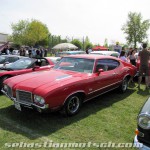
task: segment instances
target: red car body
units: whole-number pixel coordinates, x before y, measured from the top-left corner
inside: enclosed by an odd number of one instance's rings
[[[35,108],[41,112],[42,110],[49,109],[53,111],[58,109],[62,112],[68,115],[73,115],[77,113],[82,103],[102,94],[107,92],[116,88],[120,88],[119,91],[125,92],[127,88],[127,84],[130,77],[134,76],[136,73],[136,68],[130,64],[124,62],[117,58],[109,56],[89,55],[75,55],[73,56],[67,56],[62,58],[58,64],[54,68],[49,71],[29,73],[29,74],[22,75],[8,79],[4,81],[4,87],[2,92],[14,101],[16,108],[21,110],[22,105],[23,106],[31,108]],[[73,66],[77,65],[75,62],[81,63],[77,68],[78,71],[73,71],[74,67]],[[101,66],[108,64],[106,72]],[[87,68],[93,68],[90,70]],[[83,66],[81,65],[83,62]]]

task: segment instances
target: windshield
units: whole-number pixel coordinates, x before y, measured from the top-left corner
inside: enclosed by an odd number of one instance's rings
[[[10,68],[14,70],[25,69],[29,67],[33,62],[33,59],[29,58],[23,58],[21,59],[20,59],[17,61],[7,66],[6,67],[6,68]]]
[[[0,56],[0,64],[4,63],[6,58],[8,57],[4,56]]]
[[[68,70],[73,71],[80,72],[91,73],[93,72],[94,60],[94,59],[77,58],[66,57],[65,57],[61,59],[58,64],[55,65],[54,69]]]

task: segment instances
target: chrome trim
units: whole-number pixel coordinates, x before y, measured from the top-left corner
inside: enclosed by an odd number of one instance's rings
[[[103,87],[89,93],[88,94],[88,95],[91,94],[100,90],[108,87],[114,85],[118,83],[121,83],[123,81],[120,81],[116,82],[107,86]]]
[[[86,95],[84,91],[83,90],[79,90],[79,91],[72,92],[71,94],[67,96],[67,97],[63,103],[63,106],[67,100],[70,96],[79,92],[81,92],[85,94]]]
[[[7,85],[7,87],[11,89],[11,96],[13,96],[13,92],[12,87],[11,87]]]
[[[18,91],[27,92],[31,94],[31,103],[33,103],[33,97],[32,92],[22,90],[16,89],[16,100],[17,102],[19,98],[18,95]]]
[[[95,96],[93,96],[93,97],[86,100],[84,102],[88,101],[94,98],[106,93],[115,89],[119,87],[119,86],[116,87],[111,89],[107,91],[101,93]]]
[[[137,134],[134,138],[134,147],[138,148],[140,150],[150,150],[150,147],[147,146],[142,143],[139,142],[137,138]]]
[[[42,110],[49,108],[48,104],[44,104],[44,106],[40,106],[33,103],[24,103],[16,100],[16,98],[12,97],[10,97],[7,93],[7,91],[6,93],[3,89],[0,91],[13,101],[18,103],[22,105],[24,105],[29,108],[32,108],[29,106],[33,106],[37,108],[44,109]]]

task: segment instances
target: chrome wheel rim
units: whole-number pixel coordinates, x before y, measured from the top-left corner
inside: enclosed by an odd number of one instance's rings
[[[127,80],[123,80],[122,86],[122,90],[125,91],[127,88]]]
[[[71,99],[69,100],[68,107],[68,111],[72,113],[74,113],[78,110],[80,103],[80,101],[78,97],[76,96],[75,96],[71,97]]]

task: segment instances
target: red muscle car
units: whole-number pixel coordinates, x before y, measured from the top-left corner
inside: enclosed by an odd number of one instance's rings
[[[120,92],[125,92],[127,89],[129,79],[136,74],[136,68],[128,63],[126,63],[117,58],[111,56],[89,55],[73,55],[71,56],[67,56],[62,58],[50,71],[38,72],[31,73],[11,78],[4,81],[4,86],[2,92],[6,95],[12,100],[14,101],[14,104],[17,109],[22,110],[22,107],[34,108],[40,112],[44,111],[44,110],[48,109],[52,111],[60,110],[64,114],[70,116],[76,114],[79,110],[82,103],[102,94],[114,89],[118,88]]]
[[[39,59],[24,57],[18,60],[13,63],[7,65],[6,67],[0,68],[0,90],[2,89],[3,85],[3,81],[8,78],[18,75],[31,72],[35,71],[48,70],[54,66],[54,62],[52,61],[50,57],[46,58],[37,58]]]

